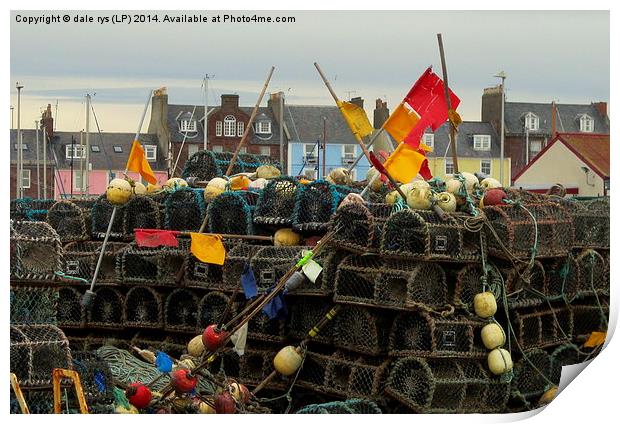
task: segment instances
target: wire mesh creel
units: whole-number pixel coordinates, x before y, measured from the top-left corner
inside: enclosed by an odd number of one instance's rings
[[[84,211],[77,205],[69,201],[64,200],[60,200],[53,205],[48,211],[46,221],[57,233],[62,243],[85,240],[90,239],[90,228],[87,227],[87,220]]]
[[[57,324],[56,312],[58,304],[58,290],[53,287],[34,287],[18,285],[10,288],[10,324]]]
[[[207,209],[209,230],[210,232],[220,234],[231,234],[248,235],[253,233],[252,211],[245,198],[241,193],[231,191],[222,193],[210,202]]]
[[[335,186],[324,180],[317,180],[303,186],[297,191],[292,223],[294,231],[304,234],[324,234],[328,228],[330,218],[335,212],[339,202],[340,198]]]
[[[74,242],[67,244],[64,248],[64,273],[69,276],[82,278],[90,281],[92,279],[100,254],[103,243],[98,241],[85,241],[81,242]],[[108,242],[103,256],[96,282],[99,285],[110,285],[119,284],[122,276],[117,274],[117,259],[121,258],[123,249],[129,245],[121,242]]]
[[[288,227],[292,226],[293,220],[293,214],[297,193],[301,186],[299,182],[293,177],[279,177],[269,181],[260,194],[254,213],[254,224],[282,227]]]
[[[10,240],[10,270],[12,279],[31,280],[55,280],[55,272],[62,270],[63,251],[58,234],[54,231],[50,225],[44,222],[24,221],[11,221]]]

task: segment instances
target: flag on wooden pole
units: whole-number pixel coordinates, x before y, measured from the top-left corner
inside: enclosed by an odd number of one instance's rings
[[[416,125],[420,119],[416,112],[406,106],[405,103],[401,103],[392,113],[382,127],[398,142],[402,142]]]
[[[191,232],[191,245],[190,250],[193,255],[202,262],[215,264],[219,265],[223,265],[224,263],[226,252],[220,235],[213,235]]]
[[[157,180],[145,156],[145,152],[142,146],[138,140],[134,140],[132,146],[131,150],[126,167],[127,171],[137,172],[148,182],[152,184],[156,184]]]
[[[392,177],[402,183],[408,183],[419,173],[425,161],[427,161],[426,156],[418,150],[405,143],[400,143],[396,149],[388,158],[384,164],[385,168]]]
[[[372,133],[373,127],[363,109],[349,102],[345,102],[338,100],[337,104],[345,120],[356,137],[356,138],[360,139]]]

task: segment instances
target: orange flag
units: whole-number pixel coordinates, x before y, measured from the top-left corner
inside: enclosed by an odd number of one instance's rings
[[[142,146],[138,140],[134,140],[132,146],[131,150],[126,167],[128,171],[138,172],[146,181],[152,184],[156,184],[157,180],[145,156],[144,150]]]
[[[222,242],[222,237],[219,235],[196,233],[191,232],[191,245],[190,250],[193,255],[202,262],[220,265],[224,264],[226,253],[225,248]]]
[[[419,173],[426,158],[426,156],[405,143],[400,143],[396,149],[388,158],[384,164],[385,168],[392,177],[402,183],[408,183]]]
[[[420,119],[416,112],[407,108],[402,102],[392,113],[384,124],[384,128],[393,138],[399,142],[403,141],[416,125]]]

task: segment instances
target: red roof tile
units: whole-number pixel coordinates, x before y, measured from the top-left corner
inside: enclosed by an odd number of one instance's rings
[[[594,134],[572,133],[559,133],[558,137],[568,148],[584,162],[590,166],[601,178],[609,178],[610,170],[610,136],[607,134]]]

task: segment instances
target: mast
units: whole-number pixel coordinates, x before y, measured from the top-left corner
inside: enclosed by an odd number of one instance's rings
[[[18,93],[17,118],[17,144],[18,150],[17,154],[16,191],[16,198],[23,198],[23,149],[21,131],[21,89],[24,87],[17,81],[16,86]]]
[[[89,138],[90,132],[90,94],[86,94],[86,122],[85,151],[84,155],[86,160],[85,168],[86,166],[86,180],[83,179],[83,185],[85,189],[85,194],[83,190],[83,196],[88,196],[89,186],[90,160],[90,142]]]

